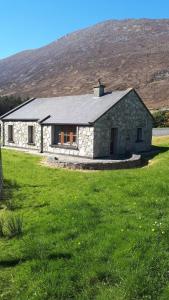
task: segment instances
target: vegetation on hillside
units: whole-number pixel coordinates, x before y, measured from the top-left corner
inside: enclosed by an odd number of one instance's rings
[[[82,172],[50,168],[41,165],[39,157],[14,151],[3,150],[4,175],[5,179],[5,198],[0,204],[0,220],[3,221],[0,240],[0,298],[5,300],[48,299],[95,299],[99,300],[108,299],[118,300],[145,299],[169,300],[169,191],[168,187],[169,157],[169,138],[157,138],[155,143],[161,146],[161,153],[154,157],[149,166],[137,169],[110,171]],[[11,236],[10,231],[6,226],[10,219],[14,225],[15,234]]]
[[[154,121],[154,127],[169,127],[169,111],[155,111],[157,112],[153,113]]]
[[[6,114],[5,113],[19,105],[28,99],[27,97],[27,99],[23,99],[19,96],[15,96],[11,95],[12,96],[6,96],[0,97],[0,115]]]
[[[126,19],[124,20],[109,20],[81,30],[76,31],[61,38],[50,44],[35,50],[23,51],[6,59],[0,60],[0,94],[18,94],[23,96],[44,97],[92,93],[93,87],[97,82],[98,78],[102,78],[102,82],[106,85],[107,91],[127,89],[129,87],[135,87],[147,105],[151,108],[168,107],[169,91],[168,87],[169,69],[169,57],[168,53],[169,45],[169,19]]]

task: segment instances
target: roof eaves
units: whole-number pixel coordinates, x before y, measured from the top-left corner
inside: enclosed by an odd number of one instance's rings
[[[49,123],[43,123],[43,122],[40,124],[49,126],[56,125],[63,125],[61,126],[67,125],[82,126],[91,126],[94,124],[92,122],[84,123],[74,123],[76,122],[72,123],[73,122],[69,123],[71,122],[65,123],[67,122],[61,123],[53,123],[47,122]]]
[[[13,118],[5,119],[5,118],[1,121],[10,122],[19,122],[17,121],[22,122],[37,122],[40,120],[38,119],[26,118],[22,119],[24,118],[19,118],[15,119]]]
[[[36,99],[37,98],[32,98],[28,100],[18,106],[11,110],[6,113],[0,117],[1,120],[5,119],[3,118],[6,117],[12,113],[16,111],[22,107],[26,105]]]

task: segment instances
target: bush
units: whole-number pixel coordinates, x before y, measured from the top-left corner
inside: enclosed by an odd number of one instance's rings
[[[29,99],[29,97],[25,99],[20,98],[22,97],[16,96],[11,95],[9,96],[1,96],[0,99],[0,115],[2,115],[9,111],[10,110],[21,104],[25,101]]]
[[[12,214],[11,214],[7,217],[6,226],[6,235],[11,238],[13,237],[22,235],[23,231],[23,218],[21,216],[17,215],[16,216]]]
[[[153,115],[154,119],[154,127],[168,127],[169,125],[169,116],[167,111],[157,111],[159,112],[155,112]]]

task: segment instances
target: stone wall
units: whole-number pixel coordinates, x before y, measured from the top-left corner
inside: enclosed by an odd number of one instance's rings
[[[4,122],[4,145],[7,146],[23,148],[36,150],[41,151],[41,126],[36,122],[25,122],[18,121],[14,122]],[[93,146],[94,128],[89,126],[83,126],[77,127],[77,147],[72,149],[69,147],[60,147],[56,145],[54,147],[52,144],[52,126],[48,126],[44,125],[43,128],[43,152],[46,152],[58,154],[72,155],[89,157],[93,158]],[[28,126],[34,126],[35,141],[34,145],[28,144]],[[13,125],[14,138],[13,142],[8,142],[8,125]],[[2,131],[2,137],[3,135],[3,129]]]
[[[118,128],[116,151],[117,154],[125,155],[126,152],[136,153],[150,150],[151,146],[152,132],[152,119],[148,112],[140,101],[137,95],[133,90],[127,96],[120,101],[111,109],[98,120],[95,124],[94,129],[94,157],[98,157],[109,156],[110,152],[111,128]],[[137,128],[142,128],[143,132],[143,138],[142,142],[136,142],[137,134]]]
[[[41,147],[41,126],[36,122],[26,122],[16,121],[14,122],[4,122],[4,140],[3,142],[5,146],[18,147],[20,148],[33,149],[40,151]],[[32,145],[28,144],[28,126],[33,126],[34,128],[34,145]],[[9,142],[8,139],[8,125],[13,125],[13,133],[14,137],[13,138],[13,142]],[[3,129],[2,131],[2,136],[3,134]]]
[[[56,145],[54,147],[52,144],[52,127],[50,126],[45,126],[47,125],[43,126],[43,151],[46,152],[54,153],[59,154],[72,155],[89,157],[93,158],[93,144],[94,132],[94,128],[89,126],[81,126],[77,127],[77,148],[75,149],[61,147]]]

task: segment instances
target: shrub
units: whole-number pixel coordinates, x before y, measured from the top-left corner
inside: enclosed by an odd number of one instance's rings
[[[167,127],[168,125],[168,115],[167,111],[158,111],[153,114],[154,120],[154,126],[157,127]]]
[[[7,219],[6,224],[6,228],[7,232],[6,233],[8,237],[13,237],[22,235],[23,231],[23,218],[21,216],[17,215],[10,214]]]

